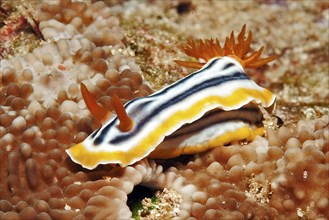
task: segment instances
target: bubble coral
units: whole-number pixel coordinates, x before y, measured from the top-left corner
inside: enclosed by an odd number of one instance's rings
[[[131,214],[127,212],[126,197],[133,187],[128,178],[126,183],[119,179],[111,182],[116,186],[111,188],[107,180],[100,180],[96,181],[86,173],[73,170],[74,166],[63,157],[65,149],[73,143],[82,141],[87,135],[98,126],[98,121],[91,119],[80,93],[79,84],[83,81],[87,84],[101,105],[109,109],[113,109],[111,96],[115,93],[124,102],[132,98],[149,94],[152,90],[144,83],[137,66],[131,58],[119,53],[114,54],[122,45],[122,32],[115,17],[111,17],[108,11],[96,17],[89,16],[90,30],[99,25],[103,27],[102,38],[88,40],[88,30],[85,37],[77,37],[78,32],[70,32],[71,27],[69,14],[87,11],[83,16],[86,20],[91,13],[104,5],[97,3],[92,4],[61,1],[59,5],[52,5],[45,3],[41,6],[41,20],[46,19],[50,20],[41,22],[40,26],[45,38],[52,41],[47,43],[27,54],[7,60],[1,60],[0,121],[1,138],[0,142],[1,156],[1,206],[0,219],[17,218],[31,219],[42,218],[50,218],[71,219],[78,216],[103,218],[111,216],[115,218],[122,217],[128,218]],[[62,30],[58,26],[63,28],[73,35],[60,35]],[[113,203],[123,207],[122,212],[117,212]],[[113,207],[103,212],[98,212],[99,207]],[[104,195],[112,197],[104,200]],[[140,176],[135,173],[133,179]],[[127,192],[122,192],[120,186]],[[59,26],[53,25],[62,22]]]
[[[259,137],[252,142],[244,145],[234,144],[190,157],[186,163],[183,158],[178,161],[157,161],[146,159],[126,168],[102,166],[92,171],[87,171],[66,158],[65,150],[75,143],[81,142],[99,125],[86,108],[78,87],[82,81],[96,98],[99,105],[113,111],[112,96],[116,92],[122,102],[137,97],[149,95],[152,91],[144,81],[133,59],[119,52],[122,48],[123,35],[117,18],[112,16],[104,2],[88,3],[61,0],[58,4],[42,3],[41,30],[48,42],[31,53],[10,59],[1,59],[0,78],[0,219],[129,219],[132,215],[127,203],[127,196],[134,190],[136,185],[142,184],[150,188],[172,188],[180,194],[183,200],[179,207],[178,215],[172,219],[236,219],[271,218],[293,219],[302,218],[329,218],[328,186],[329,138],[328,116],[313,120],[300,120],[295,127],[282,126],[279,130],[267,129],[267,137]],[[99,34],[91,36],[94,30]]]
[[[268,140],[260,137],[249,144],[242,146],[236,144],[228,147],[216,148],[211,151],[197,156],[195,160],[188,163],[185,167],[179,166],[177,171],[184,184],[178,185],[173,184],[174,188],[183,195],[183,202],[180,208],[179,219],[191,216],[197,219],[232,219],[248,219],[259,216],[290,218],[306,217],[311,218],[328,216],[328,212],[324,209],[328,208],[327,196],[329,180],[324,176],[328,176],[327,162],[329,140],[327,136],[329,125],[329,118],[325,116],[315,121],[307,120],[299,121],[296,129],[288,128],[284,126],[277,130],[267,130]]]

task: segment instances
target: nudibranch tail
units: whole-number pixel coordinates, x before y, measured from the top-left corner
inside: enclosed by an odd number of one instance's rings
[[[133,126],[133,121],[128,115],[125,109],[118,96],[116,95],[114,95],[113,98],[113,103],[114,109],[120,122],[119,127],[119,128],[122,132],[126,132],[131,130]]]
[[[266,64],[276,59],[275,55],[270,56],[266,58],[259,58],[263,51],[264,47],[262,47],[257,51],[253,52],[249,55],[251,51],[250,47],[252,40],[252,33],[250,30],[247,37],[245,37],[246,29],[246,25],[243,26],[237,38],[237,42],[236,43],[234,34],[233,30],[228,38],[227,36],[223,47],[221,47],[218,39],[211,39],[192,41],[194,40],[189,40],[187,45],[184,49],[186,54],[199,60],[202,59],[203,61],[196,62],[190,61],[182,61],[174,60],[178,64],[190,68],[201,68],[205,64],[211,59],[215,57],[219,57],[228,56],[232,57],[238,61],[245,68],[257,68]]]
[[[86,86],[82,83],[80,84],[80,88],[82,95],[87,107],[91,113],[95,116],[97,120],[101,123],[105,122],[111,116],[111,112],[108,111],[100,106],[92,95],[88,90]]]

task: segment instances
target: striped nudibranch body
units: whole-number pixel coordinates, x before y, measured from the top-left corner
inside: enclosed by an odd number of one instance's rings
[[[236,110],[227,111],[216,109],[208,112],[199,119],[189,124],[186,124],[172,134],[166,137],[156,148],[150,155],[151,158],[172,158],[184,154],[191,154],[201,152],[214,147],[221,146],[239,140],[252,140],[257,135],[262,135],[264,132],[262,120],[264,116],[256,104],[251,103]]]
[[[80,164],[85,168],[92,169],[101,164],[118,164],[125,166],[132,164],[148,156],[159,158],[167,158],[204,151],[211,148],[229,143],[236,140],[251,139],[256,135],[262,133],[262,114],[256,105],[259,104],[266,108],[274,105],[275,97],[270,91],[259,86],[253,81],[247,77],[240,63],[231,57],[212,58],[201,69],[149,96],[132,100],[125,104],[125,110],[133,121],[133,126],[131,130],[123,132],[119,129],[119,119],[114,115],[99,129],[95,131],[81,143],[73,146],[67,152],[73,161]]]

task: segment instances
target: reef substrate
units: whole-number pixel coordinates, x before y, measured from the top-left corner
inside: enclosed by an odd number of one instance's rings
[[[156,219],[162,216],[168,219],[255,219],[267,218],[296,219],[327,219],[329,215],[329,122],[327,97],[328,67],[325,63],[328,55],[324,48],[329,45],[323,34],[329,31],[323,27],[328,23],[328,5],[319,1],[312,2],[268,1],[229,3],[223,1],[204,3],[200,1],[167,1],[151,2],[75,1],[64,0],[56,2],[45,2],[37,6],[41,13],[38,19],[40,30],[45,41],[30,52],[1,60],[0,77],[0,219],[132,219],[128,197],[140,184],[150,189],[163,191],[162,210],[145,214],[141,218]],[[280,57],[277,64],[252,73],[252,77],[277,92],[279,101],[278,114],[286,124],[278,129],[267,128],[266,137],[259,137],[250,143],[236,143],[199,154],[170,160],[154,160],[146,159],[126,168],[103,166],[91,171],[86,170],[69,160],[64,150],[79,142],[100,125],[91,115],[82,99],[79,88],[80,82],[84,82],[103,107],[113,110],[111,95],[118,94],[122,103],[134,98],[151,94],[154,90],[174,81],[181,77],[176,73],[188,71],[175,65],[171,60],[183,58],[183,53],[179,49],[187,35],[196,33],[198,37],[217,36],[218,32],[225,35],[234,29],[238,29],[246,22],[249,28],[255,30],[256,45],[266,44],[268,48],[279,53]],[[284,108],[292,105],[305,107],[305,112],[293,113],[294,109]],[[287,16],[277,17],[277,11],[288,12]],[[164,205],[170,202],[166,193],[172,193],[172,205]],[[313,73],[312,80],[307,74]],[[299,35],[293,34],[297,30]]]

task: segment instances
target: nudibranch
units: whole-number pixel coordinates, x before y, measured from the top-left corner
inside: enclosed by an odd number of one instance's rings
[[[244,25],[235,43],[233,31],[222,49],[217,40],[209,40],[197,42],[191,41],[184,51],[189,55],[202,60],[202,62],[191,62],[175,61],[181,65],[200,69],[149,96],[132,100],[128,102],[123,106],[117,96],[113,96],[113,103],[116,114],[114,114],[81,143],[77,144],[66,150],[71,159],[85,168],[92,169],[101,164],[118,164],[123,167],[134,163],[146,157],[153,158],[172,158],[184,154],[193,154],[240,140],[251,140],[257,135],[261,135],[264,131],[262,122],[263,116],[259,106],[271,111],[275,103],[275,96],[268,90],[259,86],[245,74],[244,69],[248,67],[253,68],[263,65],[275,59],[276,57],[260,58],[263,48],[249,55],[252,36],[250,31],[246,39]],[[82,93],[88,107],[100,120],[107,114],[96,102],[82,83]]]

